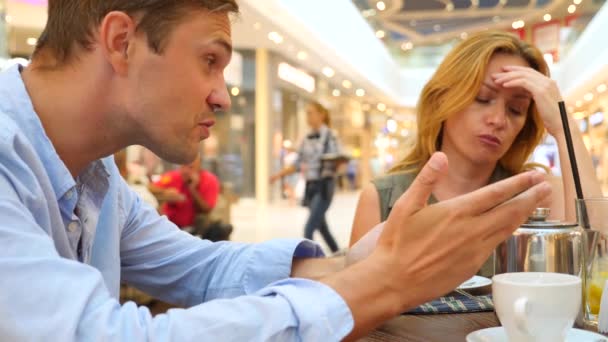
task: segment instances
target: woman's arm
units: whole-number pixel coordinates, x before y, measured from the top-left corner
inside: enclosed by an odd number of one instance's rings
[[[270,179],[270,183],[272,184],[278,180],[282,178],[297,172],[297,170],[296,166],[292,165],[286,167],[277,173],[273,175],[271,175]]]
[[[367,184],[360,195],[356,210],[351,233],[351,237],[349,245],[351,246],[355,243],[369,231],[374,227],[381,222],[380,213],[380,208],[378,192],[373,184]]]
[[[575,204],[576,193],[565,139],[565,135],[558,104],[563,99],[555,81],[529,67],[515,66],[504,66],[502,72],[491,75],[496,83],[504,87],[511,88],[521,87],[531,94],[548,133],[555,137],[558,146],[563,180],[563,209],[556,207],[553,217],[570,221],[576,221]],[[584,197],[595,197],[602,196],[601,187],[594,170],[591,158],[583,142],[581,134],[576,128],[573,118],[568,117],[573,143]],[[554,193],[557,187],[559,193],[559,186],[553,186]]]

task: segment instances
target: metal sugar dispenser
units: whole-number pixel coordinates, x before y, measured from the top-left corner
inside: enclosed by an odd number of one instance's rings
[[[548,221],[549,208],[537,208],[526,222],[517,229],[510,238],[499,245],[495,252],[494,264],[495,274],[514,272],[547,272],[564,273],[583,277],[584,266],[584,231],[578,224],[558,221]]]

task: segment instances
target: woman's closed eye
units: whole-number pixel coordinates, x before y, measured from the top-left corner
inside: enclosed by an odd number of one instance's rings
[[[490,104],[492,101],[492,99],[488,98],[481,97],[477,97],[476,96],[475,101],[481,104]]]

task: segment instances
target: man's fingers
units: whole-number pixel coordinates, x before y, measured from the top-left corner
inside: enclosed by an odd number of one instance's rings
[[[447,172],[448,162],[446,155],[442,152],[438,152],[433,154],[412,183],[406,192],[398,199],[393,208],[393,212],[397,212],[400,217],[403,217],[411,215],[425,207],[436,183]]]
[[[532,171],[520,174],[487,186],[468,194],[446,201],[447,202],[463,214],[471,216],[477,216],[491,209],[500,205],[521,193],[544,181],[545,175],[537,171]]]
[[[479,232],[482,238],[487,240],[490,245],[495,246],[510,236],[515,229],[521,225],[546,197],[550,195],[552,191],[551,185],[547,182],[542,182],[525,191],[508,201],[478,217],[474,226],[484,231]],[[489,228],[487,223],[484,226],[483,222],[491,222]]]

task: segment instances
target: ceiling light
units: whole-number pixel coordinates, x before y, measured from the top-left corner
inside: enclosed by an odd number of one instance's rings
[[[543,16],[544,21],[549,22],[547,21],[551,21],[552,17],[551,14],[548,13]]]
[[[232,87],[230,91],[233,97],[234,96],[238,96],[240,93],[240,89],[237,87]]]
[[[593,93],[588,93],[584,95],[584,100],[588,102],[592,101],[594,97]]]
[[[369,9],[362,11],[362,14],[365,19],[366,18],[374,16],[377,14],[375,9]]]
[[[605,84],[601,84],[599,85],[598,85],[596,89],[598,93],[602,93],[606,91],[607,89],[607,85]]]
[[[35,46],[37,43],[37,38],[31,37],[27,38],[26,41],[27,45],[31,46]]]
[[[441,25],[437,24],[436,23],[433,27],[434,31],[435,31],[437,32],[441,30]]]
[[[395,133],[397,130],[398,126],[397,121],[391,118],[387,120],[386,125],[387,130],[391,133]]]
[[[583,1],[581,0],[575,0],[572,2],[576,5],[578,5]]]
[[[261,24],[259,22],[255,22],[253,26],[255,30],[260,30],[261,28]]]
[[[335,89],[332,91],[332,95],[335,97],[339,97],[341,95],[341,91],[339,89]]]
[[[380,11],[384,11],[386,8],[386,4],[382,1],[378,1],[376,4],[376,8]]]
[[[515,29],[519,29],[524,27],[525,26],[525,22],[522,20],[517,20],[512,23],[512,28]]]
[[[297,54],[297,59],[302,61],[307,59],[308,58],[308,54],[304,51],[299,51]]]
[[[328,67],[324,67],[322,71],[322,72],[326,77],[331,78],[335,75],[335,71],[332,68]]]
[[[450,3],[446,4],[446,8],[445,6],[446,11],[450,12],[454,10],[454,4],[452,2],[448,2]]]
[[[576,5],[573,5],[573,4],[569,6],[567,10],[568,10],[568,13],[573,14],[576,10]]]
[[[468,38],[468,34],[467,32],[463,32],[460,34],[460,38],[464,40]]]
[[[283,37],[278,33],[273,31],[268,34],[269,41],[270,40],[277,44],[281,44],[283,41]]]
[[[578,100],[577,102],[576,100],[575,106],[578,108],[582,107],[582,103],[583,105],[582,101]]]
[[[401,45],[401,48],[404,50],[409,50],[413,48],[413,43],[411,42],[406,42]]]
[[[356,92],[356,96],[361,97],[365,96],[365,91],[362,89],[357,89]]]
[[[342,83],[342,86],[347,89],[350,89],[352,87],[352,83],[348,80],[344,80]]]
[[[380,39],[383,39],[385,36],[385,31],[381,30],[377,30],[379,31],[376,31],[376,37]]]
[[[382,112],[384,112],[387,108],[387,106],[383,103],[378,103],[377,105],[377,109]]]

